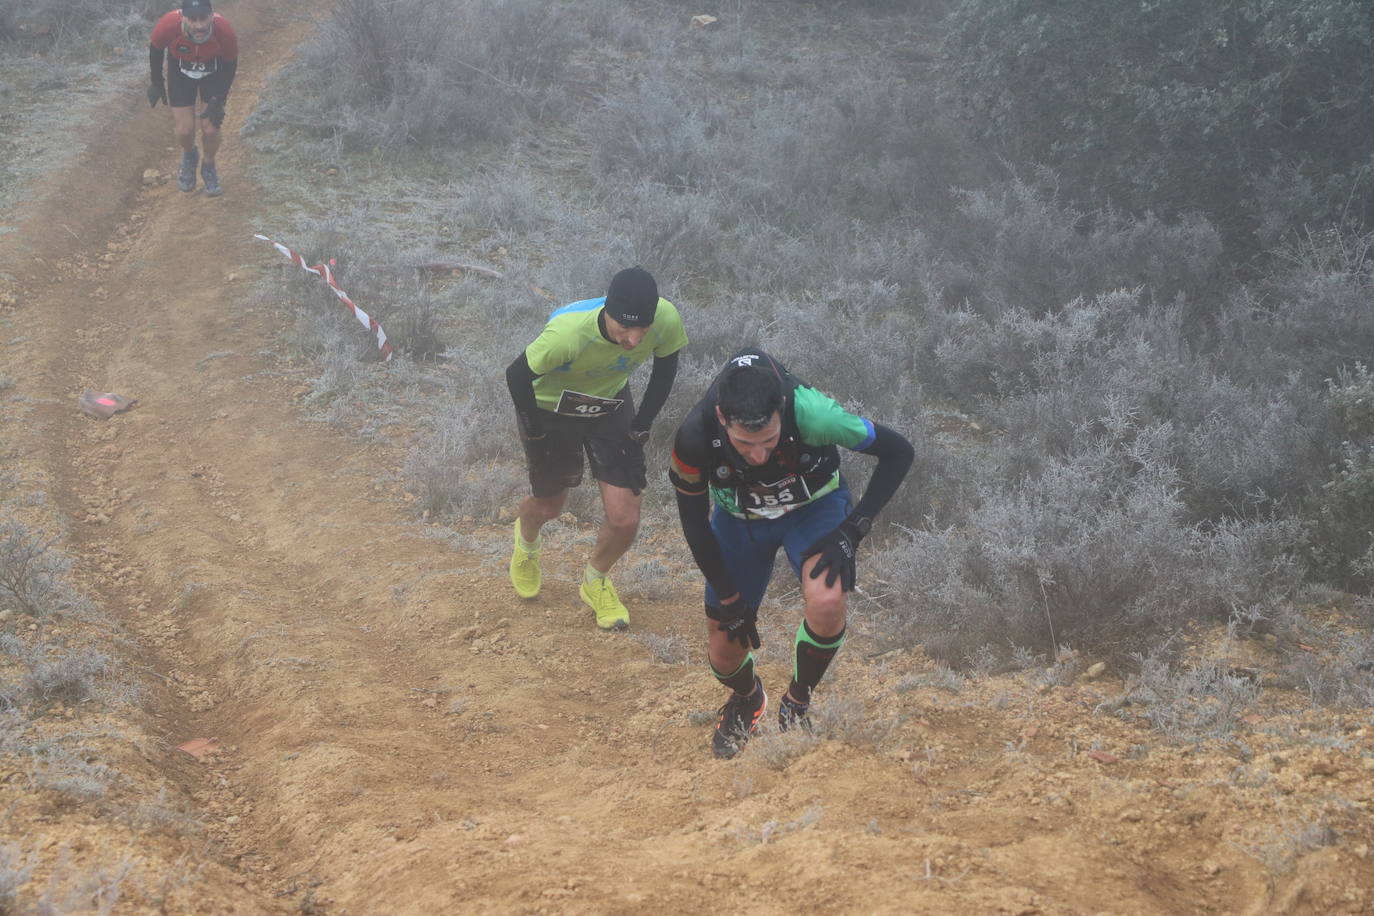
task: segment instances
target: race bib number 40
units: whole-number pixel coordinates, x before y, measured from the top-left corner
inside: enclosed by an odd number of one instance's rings
[[[555,411],[559,415],[582,418],[595,418],[607,416],[614,413],[624,403],[623,399],[601,397],[565,389],[561,395]]]

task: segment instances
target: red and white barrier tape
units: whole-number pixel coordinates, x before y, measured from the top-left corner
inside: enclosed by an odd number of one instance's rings
[[[264,235],[254,234],[255,239],[266,241],[280,252],[307,272],[321,277],[343,304],[347,306],[361,324],[375,336],[379,350],[384,361],[389,361],[392,356],[392,346],[387,340],[385,332],[377,321],[356,305],[336,283],[328,261],[314,266],[307,265],[305,259],[296,252]]]

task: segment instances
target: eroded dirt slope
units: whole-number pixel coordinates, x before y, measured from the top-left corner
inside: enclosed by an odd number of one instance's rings
[[[69,518],[83,578],[138,639],[150,667],[166,679],[153,701],[166,724],[166,767],[200,801],[219,869],[233,869],[199,905],[208,910],[265,911],[306,903],[330,912],[712,912],[719,910],[985,913],[1360,912],[1370,906],[1368,734],[1356,720],[1319,723],[1347,734],[1342,746],[1287,744],[1257,718],[1254,762],[1218,750],[1170,748],[1140,728],[1092,712],[1114,686],[1098,682],[1044,688],[1022,681],[993,682],[956,693],[895,687],[928,664],[905,652],[867,659],[860,647],[841,655],[829,693],[851,699],[846,741],[765,742],[728,764],[709,759],[707,726],[688,717],[721,701],[697,651],[692,664],[661,664],[642,643],[594,631],[570,581],[551,581],[535,603],[515,600],[500,565],[426,537],[397,495],[373,484],[402,451],[361,444],[297,411],[300,385],[267,355],[277,316],[249,306],[251,280],[280,256],[250,238],[268,204],[254,193],[252,154],[231,135],[220,158],[227,195],[215,200],[139,180],[145,169],[173,170],[169,119],[132,102],[98,128],[94,148],[78,166],[53,178],[0,249],[21,293],[11,317],[25,339],[5,346],[6,368],[29,403],[35,463]],[[261,0],[244,0],[229,11],[247,50],[229,127],[249,111],[265,77],[305,30]],[[631,601],[637,632],[698,636],[699,597],[689,590],[666,602]],[[1339,837],[1279,868],[1264,864],[1265,849],[1320,817]],[[75,398],[85,386],[138,397],[139,408],[102,424],[78,415]],[[191,764],[170,748],[194,737],[218,737],[222,750]],[[763,672],[777,690],[788,672],[775,660]],[[468,532],[505,545],[506,528]],[[1236,778],[1242,762],[1272,778]],[[863,736],[864,718],[888,726]]]

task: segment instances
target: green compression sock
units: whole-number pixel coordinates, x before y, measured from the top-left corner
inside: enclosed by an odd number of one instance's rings
[[[730,688],[740,695],[747,695],[753,691],[756,680],[753,654],[749,653],[737,669],[732,673],[727,675],[721,673],[711,666],[712,673],[722,684]]]

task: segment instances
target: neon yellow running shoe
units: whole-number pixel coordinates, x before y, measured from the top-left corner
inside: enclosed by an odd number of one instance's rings
[[[603,577],[590,584],[584,580],[580,587],[579,592],[582,601],[593,609],[598,627],[604,630],[621,630],[629,627],[629,612],[620,601],[614,588],[608,577]]]
[[[520,522],[517,517],[515,524],[514,550],[510,563],[510,579],[518,596],[528,599],[536,597],[541,589],[542,575],[539,561],[540,551],[537,547],[533,550],[526,550],[521,545],[521,535]]]

